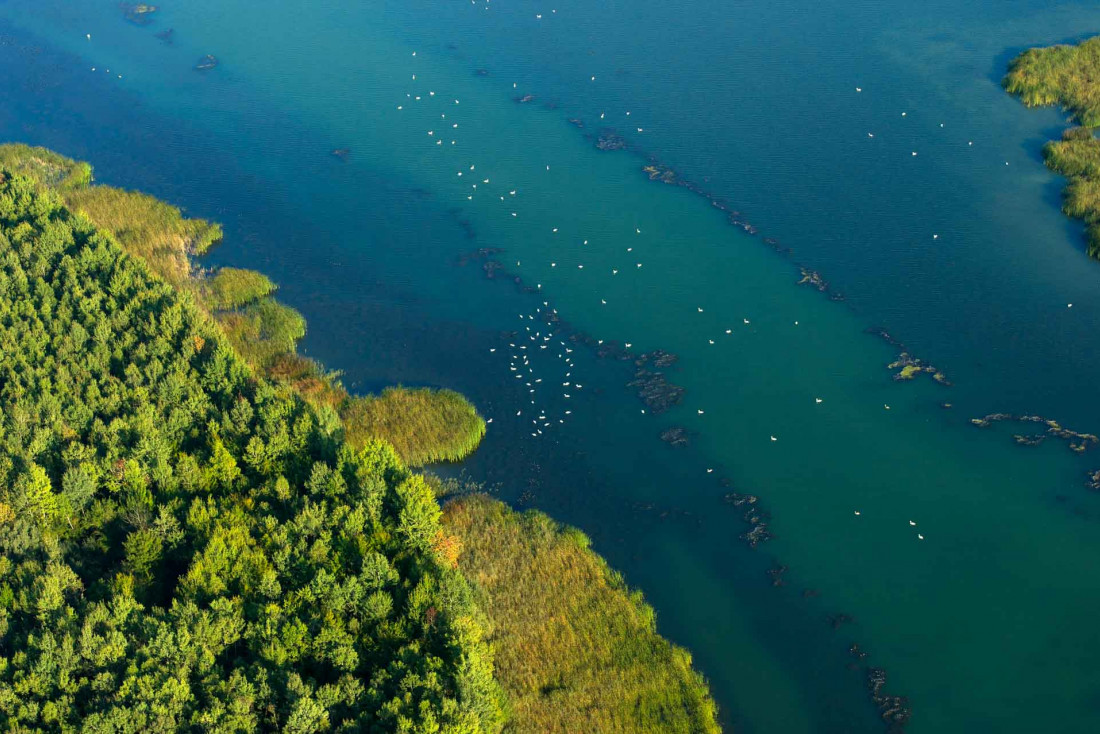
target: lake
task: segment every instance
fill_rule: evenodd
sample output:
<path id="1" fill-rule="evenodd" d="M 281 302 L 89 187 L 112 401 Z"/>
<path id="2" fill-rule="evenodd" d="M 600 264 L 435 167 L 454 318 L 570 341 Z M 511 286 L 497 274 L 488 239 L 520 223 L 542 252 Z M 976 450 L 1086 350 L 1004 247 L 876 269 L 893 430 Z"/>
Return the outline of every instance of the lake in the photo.
<path id="1" fill-rule="evenodd" d="M 0 138 L 50 147 L 94 164 L 98 181 L 144 190 L 225 225 L 227 237 L 208 262 L 261 269 L 310 323 L 303 347 L 361 392 L 396 383 L 452 387 L 468 395 L 491 424 L 482 448 L 462 466 L 440 469 L 481 482 L 516 507 L 536 507 L 591 534 L 596 549 L 656 606 L 660 632 L 691 650 L 732 731 L 764 733 L 882 731 L 868 687 L 868 667 L 886 671 L 885 693 L 909 697 L 912 732 L 1100 731 L 1097 607 L 1100 602 L 1100 497 L 1085 486 L 1087 472 L 1100 469 L 1100 447 L 1075 454 L 1062 439 L 1018 447 L 1012 436 L 1042 434 L 1045 424 L 1010 422 L 977 429 L 970 420 L 993 413 L 1041 416 L 1077 432 L 1100 432 L 1093 370 L 1100 352 L 1100 265 L 1085 257 L 1082 227 L 1059 213 L 1061 181 L 1043 167 L 1040 147 L 1067 125 L 1060 110 L 1027 110 L 998 86 L 1008 61 L 1024 47 L 1076 40 L 1100 32 L 1100 6 L 1085 2 L 862 2 L 650 0 L 303 3 L 194 0 L 162 5 L 147 27 L 128 22 L 114 3 L 83 0 L 0 1 Z M 682 404 L 661 415 L 637 397 L 636 358 L 655 349 L 678 355 L 666 377 L 684 390 Z M 949 380 L 893 380 L 900 347 Z M 774 537 L 752 549 L 742 538 L 754 519 Z M 686 185 L 651 180 L 642 167 L 656 162 Z M 659 436 L 679 426 L 689 445 L 674 448 Z M 800 282 L 804 271 L 828 282 L 826 292 Z M 597 150 L 600 135 L 628 148 Z M 192 69 L 208 53 L 218 68 Z"/>

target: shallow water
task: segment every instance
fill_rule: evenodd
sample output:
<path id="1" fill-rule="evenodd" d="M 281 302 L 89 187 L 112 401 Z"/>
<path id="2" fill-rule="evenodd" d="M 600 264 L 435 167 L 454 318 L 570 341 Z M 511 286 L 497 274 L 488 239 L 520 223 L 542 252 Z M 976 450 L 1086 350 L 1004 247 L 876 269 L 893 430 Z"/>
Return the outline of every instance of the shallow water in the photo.
<path id="1" fill-rule="evenodd" d="M 95 163 L 99 180 L 149 191 L 227 225 L 227 239 L 210 260 L 264 270 L 310 321 L 305 347 L 363 391 L 392 383 L 446 385 L 466 392 L 493 422 L 483 448 L 463 468 L 511 502 L 539 507 L 590 532 L 597 549 L 656 605 L 661 632 L 692 649 L 728 723 L 746 732 L 873 731 L 882 729 L 847 647 L 855 641 L 889 674 L 887 690 L 912 698 L 914 732 L 1097 730 L 1094 606 L 1100 503 L 1082 484 L 1097 449 L 1079 458 L 1058 441 L 1027 449 L 1013 445 L 1014 424 L 976 430 L 968 418 L 996 411 L 1041 413 L 1077 430 L 1096 432 L 1095 362 L 1100 270 L 1083 255 L 1080 227 L 1058 213 L 1059 182 L 1044 171 L 1037 149 L 1064 125 L 1057 111 L 1026 111 L 996 85 L 1014 50 L 1100 31 L 1100 10 L 1087 3 L 943 3 L 674 2 L 542 3 L 365 3 L 343 8 L 201 0 L 165 6 L 148 29 L 126 23 L 112 3 L 10 0 L 0 5 L 1 137 L 46 145 Z M 683 406 L 662 417 L 649 415 L 626 386 L 633 368 L 572 344 L 537 320 L 548 307 L 589 335 L 681 355 L 672 379 L 687 389 Z M 585 135 L 611 126 L 794 250 L 787 258 L 733 227 L 702 195 L 646 180 L 639 152 L 597 152 Z M 894 383 L 885 367 L 898 350 L 863 329 L 882 325 L 956 384 Z M 746 528 L 719 478 L 761 498 L 776 538 L 752 552 L 737 538 Z M 502 263 L 542 292 L 523 294 L 505 278 L 485 279 L 479 262 L 458 265 L 459 254 L 483 247 L 503 247 Z M 819 270 L 847 300 L 837 303 L 798 282 L 797 262 Z M 671 424 L 689 428 L 693 445 L 675 450 L 656 439 Z M 218 56 L 220 68 L 202 75 L 189 68 L 206 52 Z M 773 588 L 765 570 L 777 562 L 789 566 L 783 587 Z M 842 611 L 854 620 L 834 630 L 827 618 Z M 328 155 L 337 146 L 352 149 L 347 164 Z M 174 27 L 171 47 L 152 35 Z"/>

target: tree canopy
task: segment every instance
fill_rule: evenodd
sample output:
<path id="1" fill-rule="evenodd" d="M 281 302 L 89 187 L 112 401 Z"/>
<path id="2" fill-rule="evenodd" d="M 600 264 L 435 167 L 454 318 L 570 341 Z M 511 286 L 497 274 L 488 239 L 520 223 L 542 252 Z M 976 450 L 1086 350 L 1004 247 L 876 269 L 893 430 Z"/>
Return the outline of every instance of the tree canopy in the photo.
<path id="1" fill-rule="evenodd" d="M 0 385 L 0 722 L 7 731 L 253 731 L 490 732 L 500 728 L 501 709 L 488 648 L 465 580 L 437 548 L 444 544 L 437 503 L 422 478 L 410 474 L 389 446 L 376 440 L 355 451 L 345 443 L 334 411 L 314 408 L 288 385 L 272 383 L 246 363 L 203 311 L 37 182 L 7 169 L 0 183 Z"/>

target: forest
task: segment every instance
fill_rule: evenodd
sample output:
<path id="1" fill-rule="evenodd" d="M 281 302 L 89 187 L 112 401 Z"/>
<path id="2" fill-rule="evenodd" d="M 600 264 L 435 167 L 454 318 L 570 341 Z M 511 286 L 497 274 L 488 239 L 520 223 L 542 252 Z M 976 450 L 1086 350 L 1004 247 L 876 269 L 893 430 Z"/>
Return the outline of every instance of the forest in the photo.
<path id="1" fill-rule="evenodd" d="M 351 396 L 333 373 L 293 351 L 306 325 L 298 313 L 274 300 L 275 285 L 260 273 L 230 268 L 203 270 L 192 259 L 220 240 L 222 230 L 145 195 L 92 184 L 91 168 L 41 149 L 0 145 L 0 434 L 0 723 L 6 731 L 420 732 L 629 731 L 718 731 L 714 706 L 687 653 L 658 637 L 652 610 L 592 551 L 583 535 L 538 515 L 517 513 L 488 498 L 466 497 L 440 508 L 438 480 L 407 468 L 473 452 L 486 426 L 463 396 L 444 390 L 388 390 L 377 396 Z M 540 614 L 556 621 L 553 628 L 584 645 L 541 634 Z"/>

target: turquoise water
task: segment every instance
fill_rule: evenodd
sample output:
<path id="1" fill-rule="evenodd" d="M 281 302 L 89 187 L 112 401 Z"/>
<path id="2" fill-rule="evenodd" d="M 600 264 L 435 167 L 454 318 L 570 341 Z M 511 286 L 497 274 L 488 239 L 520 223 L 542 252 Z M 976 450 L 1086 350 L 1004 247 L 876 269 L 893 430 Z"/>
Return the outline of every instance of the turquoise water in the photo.
<path id="1" fill-rule="evenodd" d="M 1080 227 L 1058 213 L 1059 181 L 1045 172 L 1037 150 L 1065 124 L 1058 111 L 1027 111 L 1001 92 L 996 81 L 1017 49 L 1100 32 L 1100 10 L 1088 3 L 949 3 L 669 2 L 361 3 L 350 6 L 200 0 L 164 6 L 148 29 L 126 23 L 113 3 L 10 0 L 0 4 L 1 137 L 49 146 L 95 163 L 99 180 L 144 189 L 227 224 L 228 238 L 210 260 L 267 271 L 311 323 L 304 346 L 364 391 L 397 381 L 460 388 L 493 420 L 484 446 L 464 469 L 514 503 L 537 506 L 590 532 L 597 547 L 657 607 L 661 632 L 692 650 L 732 728 L 749 732 L 881 731 L 860 664 L 846 652 L 854 641 L 888 672 L 887 691 L 911 697 L 911 732 L 1098 730 L 1095 607 L 1100 501 L 1082 485 L 1085 470 L 1100 468 L 1094 449 L 1079 458 L 1058 441 L 1027 449 L 1012 444 L 1013 425 L 977 430 L 968 419 L 996 411 L 1039 413 L 1077 430 L 1096 432 L 1097 266 L 1083 256 Z M 631 394 L 631 366 L 596 356 L 538 320 L 550 308 L 585 334 L 680 355 L 673 379 L 687 390 L 682 407 L 655 417 Z M 648 181 L 639 169 L 651 153 L 794 251 L 786 258 L 734 227 L 702 195 Z M 898 351 L 864 329 L 882 325 L 956 384 L 894 383 L 885 367 Z M 722 501 L 731 490 L 758 494 L 776 538 L 751 552 L 740 540 L 743 510 Z M 505 249 L 498 259 L 540 292 L 525 293 L 458 256 L 482 247 Z M 599 152 L 584 135 L 612 126 L 640 152 Z M 846 301 L 797 286 L 797 262 L 819 270 Z M 671 424 L 691 430 L 692 446 L 674 450 L 656 439 Z M 189 68 L 207 52 L 222 62 L 207 75 Z M 775 589 L 765 571 L 777 562 L 790 567 Z M 834 630 L 828 618 L 840 612 L 853 619 Z M 337 146 L 352 150 L 345 164 L 329 155 Z M 174 27 L 171 47 L 152 35 Z"/>

